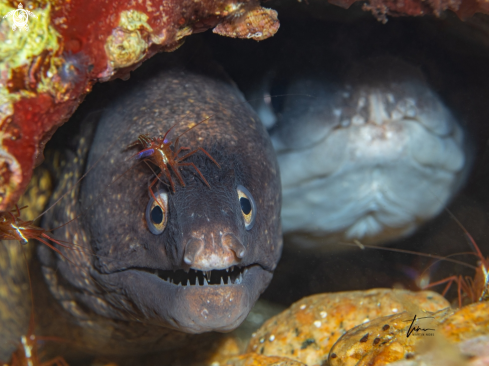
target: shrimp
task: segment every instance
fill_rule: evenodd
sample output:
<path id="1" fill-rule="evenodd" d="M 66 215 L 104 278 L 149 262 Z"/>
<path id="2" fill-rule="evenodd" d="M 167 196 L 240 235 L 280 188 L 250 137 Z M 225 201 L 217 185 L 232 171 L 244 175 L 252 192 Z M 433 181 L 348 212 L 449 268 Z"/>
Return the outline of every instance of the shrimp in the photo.
<path id="1" fill-rule="evenodd" d="M 422 256 L 436 259 L 437 260 L 424 270 L 422 274 L 418 276 L 418 286 L 423 290 L 444 284 L 446 284 L 441 296 L 446 296 L 453 282 L 457 284 L 458 298 L 458 304 L 460 308 L 464 304 L 489 300 L 489 257 L 485 258 L 472 236 L 457 218 L 447 209 L 446 210 L 450 216 L 465 233 L 473 250 L 473 252 L 452 254 L 451 256 L 459 254 L 466 254 L 475 255 L 479 259 L 476 267 L 475 266 L 452 258 L 408 250 L 382 247 L 366 245 L 357 240 L 352 243 L 341 243 L 342 245 L 357 246 L 361 249 L 367 248 Z M 425 276 L 428 269 L 439 261 L 447 261 L 474 269 L 475 273 L 473 277 L 458 275 L 453 275 L 435 282 L 423 284 L 425 281 L 429 282 L 429 276 Z"/>
<path id="2" fill-rule="evenodd" d="M 210 187 L 208 182 L 194 163 L 182 161 L 201 150 L 216 166 L 220 168 L 220 166 L 216 161 L 206 150 L 201 147 L 195 149 L 182 156 L 178 155 L 183 151 L 191 149 L 188 147 L 179 147 L 179 141 L 180 137 L 196 127 L 210 119 L 212 117 L 207 117 L 182 133 L 173 141 L 171 141 L 171 133 L 176 125 L 175 123 L 163 136 L 155 137 L 154 138 L 147 135 L 139 135 L 138 140 L 129 144 L 126 148 L 132 148 L 137 146 L 141 146 L 142 150 L 135 154 L 136 158 L 141 159 L 146 162 L 150 162 L 158 167 L 161 171 L 151 183 L 149 187 L 151 194 L 156 201 L 154 194 L 151 189 L 161 177 L 165 173 L 173 192 L 175 192 L 175 188 L 171 174 L 172 170 L 182 187 L 186 187 L 178 167 L 185 166 L 193 167 L 208 187 Z"/>
<path id="3" fill-rule="evenodd" d="M 467 276 L 457 275 L 453 275 L 443 279 L 424 286 L 423 289 L 434 287 L 446 283 L 446 285 L 442 293 L 444 297 L 454 282 L 457 283 L 458 299 L 459 307 L 462 307 L 462 302 L 464 298 L 468 299 L 470 303 L 485 301 L 489 301 L 489 257 L 484 258 L 480 249 L 473 238 L 467 230 L 462 224 L 451 212 L 447 210 L 451 216 L 464 232 L 467 236 L 470 244 L 474 250 L 473 254 L 479 258 L 478 265 L 475 269 L 475 274 L 473 278 Z"/>
<path id="4" fill-rule="evenodd" d="M 53 238 L 46 234 L 49 230 L 45 230 L 33 224 L 33 221 L 25 221 L 20 218 L 21 210 L 22 210 L 28 207 L 26 206 L 20 208 L 16 205 L 14 210 L 0 213 L 0 240 L 17 240 L 23 244 L 27 244 L 29 239 L 36 239 L 53 250 L 62 255 L 61 251 L 54 246 L 50 241 L 68 249 L 69 246 L 60 242 L 60 241 Z"/>
<path id="5" fill-rule="evenodd" d="M 71 262 L 63 253 L 64 250 L 84 250 L 83 246 L 57 239 L 56 239 L 49 233 L 66 225 L 78 219 L 81 215 L 74 218 L 54 229 L 44 229 L 36 225 L 37 219 L 41 217 L 64 197 L 72 191 L 99 162 L 105 155 L 101 158 L 80 177 L 57 201 L 32 220 L 24 220 L 26 213 L 22 211 L 27 208 L 27 204 L 21 207 L 17 205 L 10 211 L 0 213 L 0 240 L 16 240 L 21 244 L 26 245 L 31 239 L 35 239 L 57 253 L 68 261 Z M 34 304 L 32 306 L 28 329 L 26 333 L 18 338 L 17 346 L 12 354 L 9 362 L 5 363 L 0 361 L 0 365 L 7 366 L 66 366 L 69 364 L 60 356 L 44 361 L 40 352 L 38 343 L 41 341 L 47 341 L 66 342 L 66 340 L 53 336 L 37 336 L 34 332 L 35 328 L 34 313 Z M 30 287 L 32 302 L 34 302 L 31 277 L 27 265 L 27 273 Z M 37 199 L 37 194 L 33 194 L 24 194 L 31 199 Z M 39 183 L 32 179 L 31 184 Z M 23 252 L 23 245 L 19 247 Z M 36 216 L 36 213 L 30 216 Z M 119 140 L 117 138 L 114 143 Z"/>
<path id="6" fill-rule="evenodd" d="M 36 225 L 35 222 L 58 203 L 61 199 L 72 192 L 95 166 L 106 156 L 105 152 L 84 174 L 75 181 L 73 185 L 54 202 L 51 206 L 46 209 L 33 220 L 23 220 L 22 216 L 26 216 L 24 210 L 28 207 L 27 205 L 20 207 L 17 205 L 10 211 L 0 213 L 0 240 L 15 240 L 22 244 L 27 245 L 31 238 L 37 240 L 70 262 L 72 261 L 65 254 L 65 250 L 77 250 L 84 251 L 87 249 L 80 245 L 54 238 L 49 232 L 63 227 L 80 218 L 81 214 L 59 226 L 54 229 L 44 229 Z M 39 342 L 49 341 L 58 342 L 70 342 L 55 336 L 39 336 L 35 334 L 34 299 L 31 277 L 28 265 L 27 266 L 27 276 L 29 281 L 32 303 L 31 312 L 28 329 L 26 333 L 18 338 L 17 346 L 12 354 L 9 363 L 0 362 L 0 366 L 69 366 L 64 358 L 60 356 L 55 357 L 49 360 L 44 360 L 40 351 Z M 107 188 L 115 181 L 116 181 L 124 174 L 121 174 L 108 184 Z M 19 245 L 23 253 L 27 265 L 27 260 L 24 252 L 23 245 Z M 112 147 L 123 135 L 122 133 L 114 142 L 111 146 Z M 26 195 L 32 198 L 37 195 Z"/>
<path id="7" fill-rule="evenodd" d="M 21 336 L 16 350 L 13 352 L 9 363 L 0 363 L 4 366 L 68 366 L 68 364 L 63 358 L 59 356 L 47 361 L 42 362 L 40 356 L 38 345 L 38 341 L 64 341 L 55 337 L 39 337 L 34 334 L 35 325 L 34 310 L 34 300 L 29 267 L 26 255 L 22 245 L 20 247 L 26 264 L 27 276 L 29 281 L 31 300 L 31 312 L 27 334 Z M 17 216 L 11 215 L 16 219 L 12 226 L 20 226 L 13 230 L 17 233 L 13 236 L 20 236 L 23 240 L 19 240 L 19 244 L 27 240 L 26 236 L 31 239 L 32 232 L 37 233 L 32 236 L 44 242 L 44 240 L 39 238 L 44 232 L 39 228 L 32 225 L 32 222 L 26 222 L 21 220 Z M 6 236 L 7 240 L 11 240 L 11 234 L 5 233 L 2 226 L 2 235 Z M 51 249 L 57 250 L 52 245 L 47 244 Z M 18 216 L 21 209 L 16 207 Z M 45 235 L 50 240 L 57 242 L 57 241 Z M 23 225 L 27 227 L 24 231 Z"/>
<path id="8" fill-rule="evenodd" d="M 32 329 L 29 329 L 27 335 L 22 336 L 20 343 L 16 351 L 12 355 L 11 362 L 3 365 L 6 366 L 68 366 L 68 363 L 60 355 L 48 361 L 41 362 L 39 356 L 39 352 L 37 342 L 45 340 L 55 340 L 55 338 L 49 337 L 38 337 L 34 335 Z"/>

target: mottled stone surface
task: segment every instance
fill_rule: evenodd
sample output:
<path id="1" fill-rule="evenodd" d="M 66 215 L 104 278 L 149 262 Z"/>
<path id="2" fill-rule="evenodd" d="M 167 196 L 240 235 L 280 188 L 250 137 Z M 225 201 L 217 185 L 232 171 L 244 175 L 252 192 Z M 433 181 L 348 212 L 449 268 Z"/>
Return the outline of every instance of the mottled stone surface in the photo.
<path id="1" fill-rule="evenodd" d="M 449 303 L 440 295 L 434 292 L 426 291 L 416 293 L 405 290 L 373 289 L 366 291 L 357 291 L 315 295 L 302 299 L 280 314 L 268 320 L 252 337 L 247 351 L 270 356 L 282 356 L 292 358 L 310 365 L 320 365 L 327 360 L 329 351 L 335 342 L 350 329 L 360 324 L 369 322 L 379 317 L 391 315 L 397 316 L 405 311 L 422 313 L 426 311 L 432 312 L 449 307 Z"/>
<path id="2" fill-rule="evenodd" d="M 252 353 L 248 353 L 243 355 L 230 358 L 219 363 L 212 364 L 211 366 L 300 366 L 305 364 L 285 357 L 265 356 Z"/>
<path id="3" fill-rule="evenodd" d="M 470 365 L 469 360 L 474 357 L 483 364 L 487 356 L 483 347 L 489 343 L 486 338 L 489 333 L 489 302 L 471 304 L 454 312 L 449 308 L 433 313 L 427 312 L 421 314 L 409 312 L 378 318 L 368 323 L 360 325 L 352 329 L 342 336 L 332 348 L 329 357 L 330 366 L 371 365 L 386 365 L 398 361 L 400 365 Z M 417 320 L 413 322 L 413 316 L 417 315 Z"/>
<path id="4" fill-rule="evenodd" d="M 390 364 L 393 366 L 442 366 L 449 365 L 484 366 L 489 365 L 489 336 L 480 336 L 458 344 L 456 347 L 451 343 L 438 339 L 440 341 L 428 342 L 422 346 L 422 353 L 411 358 L 398 361 Z"/>
<path id="5" fill-rule="evenodd" d="M 436 313 L 429 313 L 417 314 L 406 312 L 385 317 L 376 318 L 371 322 L 357 326 L 349 331 L 333 346 L 329 355 L 331 366 L 345 365 L 382 365 L 391 363 L 398 360 L 412 357 L 418 344 L 425 339 L 425 336 L 419 336 L 420 333 L 415 330 L 408 336 L 409 328 L 414 315 L 418 315 L 419 321 L 412 325 L 414 326 L 418 325 L 424 329 L 431 329 L 423 333 L 435 334 L 437 322 L 453 312 L 448 308 Z M 428 316 L 430 318 L 421 319 Z"/>
<path id="6" fill-rule="evenodd" d="M 489 335 L 489 302 L 480 302 L 468 305 L 458 310 L 451 316 L 442 321 L 439 327 L 440 331 L 452 342 L 461 342 L 482 335 Z"/>

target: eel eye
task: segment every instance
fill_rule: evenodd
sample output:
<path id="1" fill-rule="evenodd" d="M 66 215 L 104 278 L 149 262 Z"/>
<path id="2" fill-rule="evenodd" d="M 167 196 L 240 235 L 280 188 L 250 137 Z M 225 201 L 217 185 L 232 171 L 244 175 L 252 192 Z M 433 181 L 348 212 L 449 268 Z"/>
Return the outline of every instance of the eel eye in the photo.
<path id="1" fill-rule="evenodd" d="M 162 233 L 166 227 L 168 214 L 168 193 L 165 191 L 158 191 L 155 195 L 157 201 L 155 201 L 152 195 L 146 209 L 146 218 L 147 224 L 149 229 L 153 234 L 158 235 Z"/>
<path id="2" fill-rule="evenodd" d="M 238 197 L 241 208 L 242 214 L 245 222 L 245 226 L 246 230 L 251 230 L 254 224 L 256 215 L 256 207 L 255 202 L 251 194 L 244 186 L 238 185 L 237 188 Z"/>

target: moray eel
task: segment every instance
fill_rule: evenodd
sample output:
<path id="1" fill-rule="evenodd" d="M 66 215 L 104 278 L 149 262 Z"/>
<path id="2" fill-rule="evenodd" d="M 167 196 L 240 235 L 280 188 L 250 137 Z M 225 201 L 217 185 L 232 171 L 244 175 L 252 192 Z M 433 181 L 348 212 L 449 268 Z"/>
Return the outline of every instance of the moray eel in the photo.
<path id="1" fill-rule="evenodd" d="M 227 332 L 237 327 L 245 318 L 259 296 L 269 284 L 281 253 L 282 245 L 280 216 L 281 200 L 280 176 L 274 150 L 267 133 L 256 115 L 233 84 L 219 72 L 175 68 L 150 60 L 144 71 L 123 84 L 118 97 L 105 108 L 100 118 L 93 114 L 83 123 L 81 136 L 72 138 L 74 146 L 65 152 L 66 158 L 61 181 L 52 199 L 53 203 L 68 189 L 75 188 L 47 213 L 43 225 L 53 228 L 79 215 L 79 219 L 54 231 L 54 237 L 80 246 L 75 250 L 63 250 L 66 259 L 43 246 L 39 247 L 42 274 L 49 290 L 38 297 L 47 299 L 38 301 L 42 313 L 39 317 L 44 333 L 64 337 L 85 351 L 103 355 L 117 355 L 147 353 L 185 345 L 185 335 L 212 331 Z M 203 148 L 219 163 L 220 169 L 200 151 L 184 161 L 195 164 L 208 182 L 209 188 L 192 168 L 181 167 L 185 187 L 181 186 L 173 173 L 176 191 L 172 192 L 164 178 L 152 188 L 165 210 L 159 209 L 147 190 L 155 170 L 133 158 L 138 150 L 125 148 L 141 134 L 156 136 L 163 134 L 174 125 L 175 138 L 206 117 L 211 117 L 206 122 L 180 137 L 180 147 Z M 74 183 L 93 165 L 95 165 L 79 186 Z M 53 322 L 42 320 L 52 317 L 46 311 L 55 313 Z M 96 126 L 95 137 L 90 135 L 91 125 Z"/>
<path id="2" fill-rule="evenodd" d="M 377 243 L 407 235 L 415 230 L 419 225 L 440 213 L 463 182 L 468 167 L 464 133 L 459 122 L 435 92 L 429 86 L 420 70 L 397 58 L 382 55 L 346 67 L 341 77 L 327 76 L 323 72 L 289 75 L 282 108 L 275 110 L 275 120 L 271 117 L 270 104 L 258 103 L 256 108 L 271 127 L 270 133 L 278 156 L 283 187 L 283 201 L 282 216 L 284 233 L 308 232 L 309 238 L 356 239 Z M 317 239 L 310 242 L 306 239 L 302 244 L 318 248 Z"/>

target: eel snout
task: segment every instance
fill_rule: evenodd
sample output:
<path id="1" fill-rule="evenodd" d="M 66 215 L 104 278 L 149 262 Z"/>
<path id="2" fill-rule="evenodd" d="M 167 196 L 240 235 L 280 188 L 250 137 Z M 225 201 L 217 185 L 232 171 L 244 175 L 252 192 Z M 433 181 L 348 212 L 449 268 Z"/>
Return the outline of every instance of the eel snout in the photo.
<path id="1" fill-rule="evenodd" d="M 184 256 L 184 262 L 192 268 L 204 271 L 219 269 L 225 269 L 239 264 L 246 253 L 246 248 L 238 238 L 233 233 L 223 233 L 221 232 L 217 235 L 211 233 L 207 236 L 203 235 L 202 238 L 192 237 L 187 243 Z"/>

